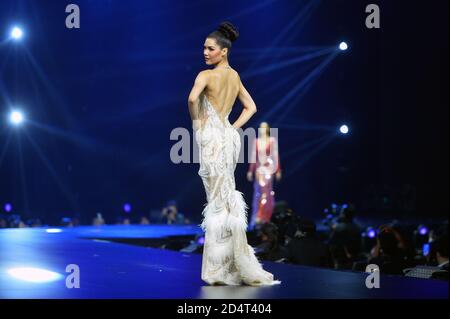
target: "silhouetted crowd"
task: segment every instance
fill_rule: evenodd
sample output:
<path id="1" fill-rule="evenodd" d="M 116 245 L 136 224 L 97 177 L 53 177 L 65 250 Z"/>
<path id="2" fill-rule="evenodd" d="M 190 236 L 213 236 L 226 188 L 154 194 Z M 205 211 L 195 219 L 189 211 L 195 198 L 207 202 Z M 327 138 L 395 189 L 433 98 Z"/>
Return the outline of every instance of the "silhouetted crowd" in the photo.
<path id="1" fill-rule="evenodd" d="M 379 267 L 381 274 L 400 275 L 448 280 L 448 221 L 429 229 L 420 225 L 403 225 L 395 221 L 391 223 L 370 229 L 363 229 L 354 221 L 355 213 L 354 207 L 350 206 L 342 209 L 336 214 L 328 217 L 321 222 L 322 230 L 318 231 L 317 226 L 313 221 L 301 218 L 295 215 L 291 209 L 282 205 L 275 210 L 270 223 L 260 225 L 255 231 L 256 238 L 255 242 L 257 255 L 262 260 L 290 263 L 308 266 L 331 268 L 343 270 L 366 271 L 367 265 L 375 265 Z"/>
<path id="2" fill-rule="evenodd" d="M 146 214 L 136 214 L 129 212 L 123 212 L 113 217 L 105 218 L 101 212 L 97 212 L 94 216 L 88 223 L 93 226 L 110 225 L 129 225 L 133 224 L 144 225 L 155 224 L 182 225 L 191 224 L 190 219 L 185 216 L 179 209 L 175 200 L 169 200 L 161 210 L 153 210 Z M 42 222 L 39 218 L 35 218 L 26 220 L 18 214 L 12 213 L 4 214 L 0 213 L 0 228 L 22 228 L 43 227 L 47 227 L 48 225 Z M 79 215 L 62 217 L 59 221 L 52 223 L 52 226 L 71 227 L 82 225 L 81 219 Z"/>
<path id="3" fill-rule="evenodd" d="M 248 233 L 249 243 L 253 246 L 259 259 L 263 260 L 309 266 L 365 272 L 368 265 L 377 265 L 382 274 L 397 275 L 448 280 L 449 255 L 448 250 L 448 221 L 427 227 L 420 225 L 403 224 L 396 221 L 373 228 L 362 228 L 355 220 L 355 208 L 351 205 L 335 206 L 326 209 L 327 217 L 317 224 L 314 221 L 299 217 L 285 202 L 277 202 L 270 223 L 260 224 L 253 230 Z M 175 201 L 170 199 L 161 210 L 156 210 L 147 215 L 138 216 L 133 221 L 128 213 L 117 216 L 112 224 L 118 225 L 139 224 L 144 225 L 153 224 L 184 225 L 192 223 L 178 209 Z M 39 219 L 22 220 L 18 214 L 0 214 L 0 228 L 45 227 Z M 202 236 L 198 236 L 182 251 L 202 252 Z M 79 216 L 62 218 L 58 225 L 63 227 L 72 227 L 80 225 Z M 98 227 L 107 223 L 101 213 L 96 213 L 90 224 Z"/>

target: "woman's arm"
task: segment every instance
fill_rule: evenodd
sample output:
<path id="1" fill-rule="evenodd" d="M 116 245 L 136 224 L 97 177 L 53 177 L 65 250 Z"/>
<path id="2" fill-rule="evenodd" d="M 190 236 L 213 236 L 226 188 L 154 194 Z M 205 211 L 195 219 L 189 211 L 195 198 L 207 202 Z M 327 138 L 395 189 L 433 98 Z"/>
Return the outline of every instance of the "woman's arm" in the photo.
<path id="1" fill-rule="evenodd" d="M 239 78 L 240 83 L 239 96 L 238 94 L 239 99 L 243 106 L 243 110 L 237 120 L 234 122 L 233 127 L 237 129 L 241 128 L 256 112 L 257 111 L 256 106 L 251 96 L 242 83 L 240 79 Z"/>
<path id="2" fill-rule="evenodd" d="M 193 126 L 195 130 L 197 124 L 200 128 L 199 117 L 199 97 L 205 88 L 207 84 L 207 70 L 200 72 L 197 76 L 195 80 L 194 85 L 189 95 L 188 100 L 189 111 L 192 122 L 193 120 Z"/>

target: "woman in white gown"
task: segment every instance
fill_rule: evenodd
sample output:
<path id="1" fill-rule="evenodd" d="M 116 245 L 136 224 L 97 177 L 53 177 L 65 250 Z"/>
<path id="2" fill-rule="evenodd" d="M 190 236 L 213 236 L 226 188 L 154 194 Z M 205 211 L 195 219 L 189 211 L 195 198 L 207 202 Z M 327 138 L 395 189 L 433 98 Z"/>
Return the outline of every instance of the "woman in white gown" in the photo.
<path id="1" fill-rule="evenodd" d="M 201 226 L 205 233 L 201 278 L 209 284 L 239 285 L 244 284 L 256 286 L 277 284 L 281 282 L 273 279 L 273 275 L 263 269 L 255 255 L 253 249 L 247 242 L 246 232 L 247 228 L 247 206 L 241 192 L 236 191 L 234 173 L 238 159 L 241 145 L 240 136 L 237 130 L 243 126 L 256 112 L 256 105 L 242 83 L 238 73 L 229 66 L 228 57 L 231 44 L 239 35 L 235 27 L 230 22 L 224 22 L 206 38 L 204 45 L 204 55 L 206 64 L 215 68 L 199 72 L 189 96 L 188 104 L 196 141 L 199 147 L 200 167 L 198 173 L 202 179 L 206 194 L 207 202 L 202 213 L 203 219 Z M 227 120 L 233 105 L 238 97 L 245 108 L 233 125 Z"/>

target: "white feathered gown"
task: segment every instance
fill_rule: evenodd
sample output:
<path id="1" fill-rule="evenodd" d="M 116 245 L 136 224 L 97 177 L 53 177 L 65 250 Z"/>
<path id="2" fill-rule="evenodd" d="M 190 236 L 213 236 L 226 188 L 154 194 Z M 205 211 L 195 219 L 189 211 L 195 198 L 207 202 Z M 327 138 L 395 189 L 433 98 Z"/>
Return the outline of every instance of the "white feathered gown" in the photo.
<path id="1" fill-rule="evenodd" d="M 247 207 L 242 193 L 235 189 L 234 173 L 239 155 L 241 143 L 239 134 L 228 120 L 228 115 L 222 120 L 203 92 L 200 96 L 200 114 L 204 121 L 203 126 L 195 131 L 195 139 L 199 149 L 200 167 L 198 173 L 202 179 L 207 197 L 207 203 L 202 213 L 203 219 L 201 226 L 205 233 L 205 239 L 203 252 L 201 277 L 203 281 L 212 285 L 216 284 L 235 285 L 245 284 L 255 286 L 280 284 L 275 280 L 272 274 L 264 270 L 255 255 L 253 249 L 247 242 L 246 232 L 247 226 Z"/>

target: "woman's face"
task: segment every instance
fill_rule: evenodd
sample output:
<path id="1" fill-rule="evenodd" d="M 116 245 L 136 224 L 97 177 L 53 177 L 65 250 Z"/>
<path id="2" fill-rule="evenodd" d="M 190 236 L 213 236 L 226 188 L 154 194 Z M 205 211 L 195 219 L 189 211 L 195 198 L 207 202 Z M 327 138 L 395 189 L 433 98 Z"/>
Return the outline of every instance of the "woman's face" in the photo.
<path id="1" fill-rule="evenodd" d="M 221 49 L 216 42 L 215 39 L 209 38 L 207 38 L 204 43 L 204 53 L 205 63 L 208 65 L 214 65 L 218 63 L 222 60 L 224 55 L 226 54 L 226 49 Z"/>

